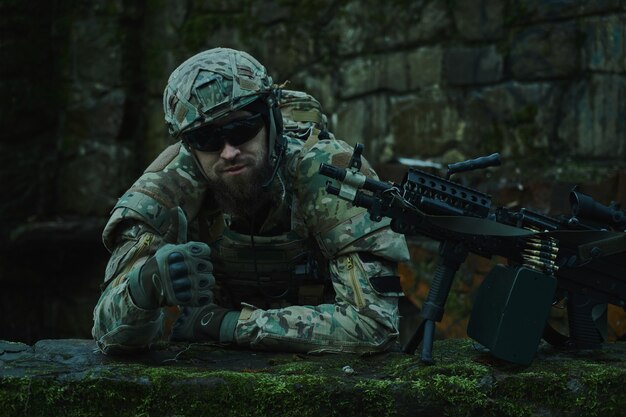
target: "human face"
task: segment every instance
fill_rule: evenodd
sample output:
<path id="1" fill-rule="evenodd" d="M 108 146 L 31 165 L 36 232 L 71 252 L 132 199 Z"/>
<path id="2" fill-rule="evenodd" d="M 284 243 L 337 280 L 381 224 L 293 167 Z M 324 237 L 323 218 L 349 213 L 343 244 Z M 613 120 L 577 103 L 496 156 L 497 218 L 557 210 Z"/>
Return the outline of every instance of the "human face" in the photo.
<path id="1" fill-rule="evenodd" d="M 219 150 L 212 152 L 201 151 L 193 149 L 208 179 L 212 182 L 219 181 L 231 186 L 237 185 L 242 183 L 264 167 L 267 163 L 266 127 L 262 127 L 252 139 L 238 146 L 234 146 L 226 141 Z M 237 111 L 215 122 L 214 125 L 219 127 L 238 120 L 242 120 L 251 117 L 252 113 L 245 111 Z"/>

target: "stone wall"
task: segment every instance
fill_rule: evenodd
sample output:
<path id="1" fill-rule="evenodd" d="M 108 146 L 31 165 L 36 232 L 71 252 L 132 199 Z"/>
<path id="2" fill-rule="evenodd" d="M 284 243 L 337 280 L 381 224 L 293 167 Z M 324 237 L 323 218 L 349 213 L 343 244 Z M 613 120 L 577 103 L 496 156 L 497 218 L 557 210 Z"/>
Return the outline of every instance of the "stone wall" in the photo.
<path id="1" fill-rule="evenodd" d="M 12 319 L 25 315 L 15 300 L 32 301 L 31 288 L 54 280 L 69 291 L 80 282 L 99 280 L 103 254 L 98 237 L 105 217 L 121 193 L 169 141 L 162 118 L 161 94 L 169 73 L 185 58 L 208 47 L 223 46 L 246 50 L 265 63 L 276 82 L 291 81 L 290 88 L 308 90 L 321 101 L 336 136 L 352 143 L 365 142 L 367 155 L 384 174 L 398 171 L 388 163 L 398 156 L 449 162 L 499 151 L 505 160 L 501 175 L 481 179 L 485 188 L 506 199 L 502 203 L 532 203 L 545 212 L 555 209 L 551 191 L 572 183 L 603 184 L 600 200 L 617 199 L 626 205 L 626 19 L 626 5 L 623 0 L 571 0 L 555 2 L 528 0 L 315 1 L 192 0 L 184 2 L 145 0 L 49 1 L 35 7 L 15 0 L 1 2 L 0 89 L 3 98 L 0 182 L 0 214 L 1 282 L 14 290 L 2 294 L 6 315 Z M 34 253 L 59 244 L 56 235 L 64 236 L 59 256 L 16 273 L 10 262 L 32 263 Z M 98 255 L 86 272 L 74 254 L 80 247 Z M 84 337 L 91 316 L 78 308 L 64 314 L 85 319 L 79 335 Z M 95 304 L 97 283 L 86 297 Z M 6 338 L 14 334 L 3 324 Z"/>

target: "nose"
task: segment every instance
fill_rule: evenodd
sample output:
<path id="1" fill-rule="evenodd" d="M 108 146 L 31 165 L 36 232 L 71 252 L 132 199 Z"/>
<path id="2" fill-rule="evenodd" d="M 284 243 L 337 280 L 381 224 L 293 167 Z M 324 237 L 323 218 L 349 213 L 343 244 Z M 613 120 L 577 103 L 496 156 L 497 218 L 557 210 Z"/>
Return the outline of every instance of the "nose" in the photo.
<path id="1" fill-rule="evenodd" d="M 233 146 L 227 142 L 225 142 L 225 143 L 220 154 L 220 157 L 225 160 L 232 160 L 236 158 L 241 152 L 238 148 Z"/>

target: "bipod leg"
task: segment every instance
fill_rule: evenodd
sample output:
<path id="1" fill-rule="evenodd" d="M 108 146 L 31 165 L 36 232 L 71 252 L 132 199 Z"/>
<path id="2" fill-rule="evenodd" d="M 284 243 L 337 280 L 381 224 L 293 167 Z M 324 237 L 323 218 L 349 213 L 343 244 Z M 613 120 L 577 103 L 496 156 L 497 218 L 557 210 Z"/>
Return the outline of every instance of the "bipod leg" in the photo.
<path id="1" fill-rule="evenodd" d="M 437 267 L 431 285 L 427 298 L 422 307 L 420 315 L 423 319 L 422 323 L 404 349 L 405 353 L 414 353 L 421 340 L 422 346 L 421 358 L 422 362 L 429 364 L 433 363 L 432 354 L 432 350 L 434 338 L 435 323 L 441 321 L 444 313 L 444 308 L 451 286 L 455 273 L 467 256 L 467 250 L 462 243 L 447 241 L 443 241 L 439 247 L 439 255 Z"/>
<path id="2" fill-rule="evenodd" d="M 432 355 L 432 350 L 434 339 L 435 321 L 428 319 L 424 321 L 424 334 L 422 348 L 421 357 L 421 361 L 426 364 L 433 364 L 434 362 Z"/>

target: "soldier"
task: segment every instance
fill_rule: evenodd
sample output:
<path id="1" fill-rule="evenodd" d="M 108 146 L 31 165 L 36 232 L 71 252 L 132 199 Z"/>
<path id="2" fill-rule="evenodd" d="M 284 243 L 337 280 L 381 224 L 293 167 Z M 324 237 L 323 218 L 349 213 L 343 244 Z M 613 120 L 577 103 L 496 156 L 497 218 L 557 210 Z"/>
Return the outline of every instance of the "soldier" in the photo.
<path id="1" fill-rule="evenodd" d="M 373 223 L 365 210 L 325 194 L 325 178 L 317 174 L 320 162 L 346 166 L 352 149 L 327 131 L 319 103 L 309 95 L 279 89 L 258 61 L 245 52 L 218 48 L 199 53 L 181 64 L 170 76 L 163 98 L 165 120 L 173 137 L 180 141 L 166 149 L 118 201 L 103 232 L 104 245 L 112 252 L 105 274 L 104 289 L 94 311 L 93 337 L 104 354 L 145 349 L 163 336 L 164 306 L 178 306 L 184 308 L 172 329 L 170 340 L 207 341 L 253 348 L 307 352 L 374 352 L 389 348 L 398 336 L 398 297 L 402 295 L 395 269 L 397 262 L 409 259 L 405 238 L 391 231 L 388 222 Z M 373 178 L 376 174 L 365 161 L 361 171 Z"/>

